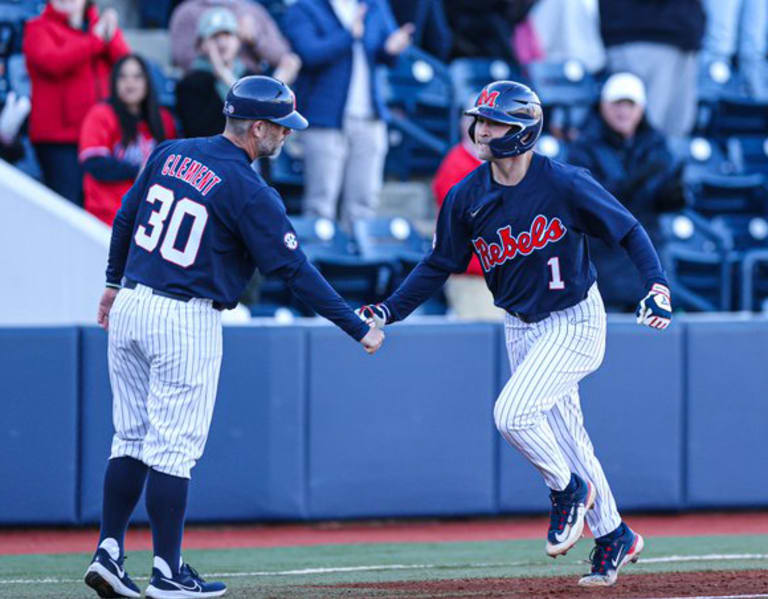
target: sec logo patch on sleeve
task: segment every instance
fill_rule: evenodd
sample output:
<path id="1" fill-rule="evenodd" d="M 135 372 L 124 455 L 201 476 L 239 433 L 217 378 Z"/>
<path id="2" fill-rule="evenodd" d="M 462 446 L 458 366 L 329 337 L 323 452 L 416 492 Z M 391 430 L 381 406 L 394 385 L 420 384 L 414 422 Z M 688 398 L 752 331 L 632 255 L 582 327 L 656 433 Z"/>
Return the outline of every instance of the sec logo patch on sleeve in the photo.
<path id="1" fill-rule="evenodd" d="M 286 247 L 290 250 L 294 250 L 298 248 L 298 241 L 296 235 L 292 232 L 287 232 L 284 237 L 284 243 Z"/>

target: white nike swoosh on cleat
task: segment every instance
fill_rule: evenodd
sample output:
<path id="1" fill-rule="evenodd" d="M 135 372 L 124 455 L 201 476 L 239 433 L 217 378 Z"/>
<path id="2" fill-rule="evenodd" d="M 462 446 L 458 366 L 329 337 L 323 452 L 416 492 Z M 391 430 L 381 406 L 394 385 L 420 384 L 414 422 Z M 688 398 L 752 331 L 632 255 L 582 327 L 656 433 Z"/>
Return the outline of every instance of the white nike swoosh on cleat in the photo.
<path id="1" fill-rule="evenodd" d="M 162 578 L 163 581 L 174 586 L 175 586 L 181 590 L 192 591 L 203 591 L 199 584 L 195 581 L 194 586 L 190 587 L 183 585 L 172 580 L 166 578 Z"/>
<path id="2" fill-rule="evenodd" d="M 125 570 L 116 562 L 110 557 L 109 559 L 113 566 L 116 568 L 118 576 L 121 578 L 125 577 Z"/>
<path id="3" fill-rule="evenodd" d="M 613 568 L 618 568 L 619 566 L 622 555 L 622 550 L 620 549 L 616 556 L 612 561 L 611 559 L 611 564 L 615 567 Z"/>

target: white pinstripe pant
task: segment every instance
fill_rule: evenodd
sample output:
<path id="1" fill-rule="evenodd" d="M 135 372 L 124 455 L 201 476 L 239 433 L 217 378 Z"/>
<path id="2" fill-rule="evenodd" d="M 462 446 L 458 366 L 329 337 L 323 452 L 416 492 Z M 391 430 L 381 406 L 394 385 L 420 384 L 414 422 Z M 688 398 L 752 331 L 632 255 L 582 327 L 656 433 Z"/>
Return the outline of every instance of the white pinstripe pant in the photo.
<path id="1" fill-rule="evenodd" d="M 506 317 L 505 335 L 512 375 L 500 394 L 494 406 L 494 418 L 497 428 L 508 443 L 519 450 L 540 472 L 550 489 L 561 490 L 567 486 L 572 472 L 593 483 L 597 492 L 595 509 L 587 513 L 587 522 L 595 536 L 602 536 L 614 530 L 621 522 L 616 503 L 584 426 L 578 391 L 578 381 L 599 367 L 603 359 L 605 349 L 606 317 L 603 303 L 595 283 L 584 301 L 570 308 L 552 313 L 549 317 L 537 323 L 527 324 L 510 315 Z"/>
<path id="2" fill-rule="evenodd" d="M 115 430 L 110 457 L 130 456 L 163 473 L 189 479 L 191 469 L 203 453 L 214 408 L 222 355 L 221 313 L 213 308 L 210 300 L 196 299 L 185 302 L 152 294 L 150 288 L 138 284 L 135 289 L 121 289 L 110 312 L 108 352 L 110 380 L 113 396 L 113 421 Z"/>

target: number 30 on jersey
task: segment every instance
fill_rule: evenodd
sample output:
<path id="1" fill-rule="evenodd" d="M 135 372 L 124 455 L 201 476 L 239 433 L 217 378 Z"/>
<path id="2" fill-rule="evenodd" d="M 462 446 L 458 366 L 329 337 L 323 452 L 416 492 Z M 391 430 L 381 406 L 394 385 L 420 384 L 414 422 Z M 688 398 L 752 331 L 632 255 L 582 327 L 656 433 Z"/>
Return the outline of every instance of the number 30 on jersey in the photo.
<path id="1" fill-rule="evenodd" d="M 160 254 L 164 260 L 185 268 L 194 264 L 200 247 L 203 232 L 207 224 L 208 214 L 205 206 L 186 197 L 176 202 L 173 191 L 158 184 L 154 184 L 150 188 L 145 200 L 156 207 L 150 214 L 147 224 L 138 226 L 134 238 L 135 244 L 150 253 L 155 250 L 165 229 L 166 233 L 160 248 Z M 192 223 L 188 238 L 182 250 L 176 247 L 178 234 L 185 217 L 191 217 Z M 170 219 L 166 230 L 165 224 L 170 214 Z"/>

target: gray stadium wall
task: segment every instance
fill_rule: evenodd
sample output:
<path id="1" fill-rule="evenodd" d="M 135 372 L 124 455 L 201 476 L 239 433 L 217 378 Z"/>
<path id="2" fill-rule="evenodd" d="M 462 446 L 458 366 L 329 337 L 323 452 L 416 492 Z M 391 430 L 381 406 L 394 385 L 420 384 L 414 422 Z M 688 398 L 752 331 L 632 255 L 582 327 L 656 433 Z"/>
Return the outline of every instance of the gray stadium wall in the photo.
<path id="1" fill-rule="evenodd" d="M 334 327 L 313 325 L 226 327 L 223 366 L 216 409 L 205 455 L 193 471 L 188 514 L 190 521 L 239 521 L 471 515 L 542 512 L 548 508 L 547 492 L 538 474 L 502 441 L 492 425 L 492 405 L 509 372 L 500 324 L 432 323 L 390 326 L 384 349 L 372 358 Z M 767 445 L 768 393 L 768 321 L 680 317 L 665 334 L 641 328 L 624 318 L 610 319 L 605 364 L 583 382 L 580 389 L 586 424 L 620 505 L 625 510 L 768 507 Z M 99 521 L 102 479 L 112 431 L 105 333 L 96 327 L 0 328 L 4 416 L 0 423 L 0 524 L 90 524 Z M 134 520 L 147 521 L 141 504 Z"/>

